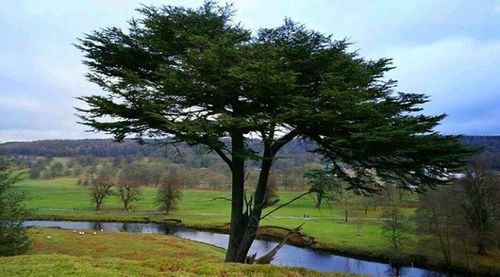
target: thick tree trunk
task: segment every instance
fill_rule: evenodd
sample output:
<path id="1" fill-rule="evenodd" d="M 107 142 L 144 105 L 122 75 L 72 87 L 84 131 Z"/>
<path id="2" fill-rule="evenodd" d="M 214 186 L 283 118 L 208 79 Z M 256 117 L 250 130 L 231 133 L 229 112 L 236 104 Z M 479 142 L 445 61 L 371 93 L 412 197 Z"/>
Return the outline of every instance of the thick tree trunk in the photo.
<path id="1" fill-rule="evenodd" d="M 232 190 L 232 201 L 231 218 L 230 235 L 228 249 L 226 256 L 226 262 L 233 262 L 244 263 L 246 262 L 249 250 L 256 236 L 263 210 L 265 206 L 266 193 L 269 176 L 275 154 L 283 145 L 295 136 L 289 135 L 286 139 L 275 144 L 271 141 L 264 141 L 264 152 L 258 181 L 254 196 L 253 209 L 248 209 L 245 213 L 243 212 L 244 200 L 244 159 L 238 155 L 244 149 L 243 136 L 232 134 L 232 173 L 233 177 Z"/>
<path id="2" fill-rule="evenodd" d="M 316 195 L 317 200 L 316 202 L 316 206 L 314 207 L 319 208 L 321 207 L 321 205 L 322 197 L 318 192 Z"/>
<path id="3" fill-rule="evenodd" d="M 249 251 L 252 244 L 255 239 L 259 225 L 260 219 L 265 204 L 266 194 L 266 190 L 270 171 L 272 164 L 273 155 L 270 144 L 266 144 L 264 149 L 264 153 L 260 172 L 258 181 L 256 189 L 254 196 L 254 201 L 253 210 L 249 213 L 248 222 L 241 243 L 238 248 L 236 259 L 237 262 L 245 262 Z"/>
<path id="4" fill-rule="evenodd" d="M 244 148 L 244 142 L 242 134 L 232 134 L 232 181 L 231 214 L 230 233 L 227 251 L 225 261 L 228 262 L 244 262 L 244 260 L 238 260 L 237 255 L 245 230 L 247 218 L 243 212 L 244 200 L 244 159 L 242 156 Z"/>

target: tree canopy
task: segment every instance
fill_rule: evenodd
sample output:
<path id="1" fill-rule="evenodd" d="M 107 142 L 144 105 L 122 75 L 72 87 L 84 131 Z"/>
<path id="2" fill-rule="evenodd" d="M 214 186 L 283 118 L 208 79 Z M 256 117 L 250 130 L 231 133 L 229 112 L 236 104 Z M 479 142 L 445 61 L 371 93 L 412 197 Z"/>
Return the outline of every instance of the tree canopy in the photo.
<path id="1" fill-rule="evenodd" d="M 89 67 L 88 79 L 105 90 L 107 94 L 80 97 L 89 107 L 79 109 L 82 123 L 113 135 L 117 141 L 133 136 L 140 141 L 145 138 L 168 138 L 170 143 L 181 142 L 206 145 L 226 162 L 232 173 L 231 239 L 226 260 L 244 262 L 264 208 L 276 203 L 265 203 L 266 187 L 273 161 L 281 147 L 296 137 L 313 141 L 318 145 L 314 150 L 332 163 L 331 173 L 350 184 L 350 189 L 366 193 L 378 191 L 384 182 L 396 182 L 401 187 L 419 191 L 447 182 L 449 173 L 460 169 L 467 158 L 474 150 L 459 144 L 456 136 L 441 135 L 433 129 L 445 115 L 430 116 L 421 114 L 421 105 L 429 100 L 424 94 L 396 92 L 396 81 L 385 78 L 384 74 L 392 68 L 391 59 L 365 60 L 349 50 L 349 43 L 309 29 L 288 19 L 279 27 L 259 30 L 255 35 L 232 21 L 233 9 L 229 6 L 219 6 L 207 1 L 202 7 L 195 9 L 169 6 L 140 8 L 141 18 L 131 20 L 127 32 L 113 26 L 83 36 L 77 46 L 85 55 L 84 64 Z M 259 180 L 250 202 L 244 199 L 244 162 L 253 159 L 261 160 Z M 263 153 L 256 153 L 246 144 L 251 137 L 261 138 Z M 230 138 L 230 146 L 223 142 L 222 138 Z"/>
<path id="2" fill-rule="evenodd" d="M 23 224 L 23 219 L 31 214 L 22 203 L 26 199 L 26 195 L 14 186 L 21 181 L 20 175 L 5 167 L 0 167 L 0 256 L 6 256 L 23 254 L 24 253 L 31 248 L 31 242 L 26 233 L 26 228 Z"/>

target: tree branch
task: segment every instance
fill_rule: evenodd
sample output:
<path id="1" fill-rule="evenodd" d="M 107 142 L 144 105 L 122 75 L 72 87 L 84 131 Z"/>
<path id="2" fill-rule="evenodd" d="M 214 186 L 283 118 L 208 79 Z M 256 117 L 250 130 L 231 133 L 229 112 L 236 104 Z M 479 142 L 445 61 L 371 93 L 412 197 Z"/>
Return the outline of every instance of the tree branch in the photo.
<path id="1" fill-rule="evenodd" d="M 226 200 L 232 202 L 232 200 L 228 198 L 224 197 L 214 197 L 216 198 L 212 198 L 211 201 L 220 200 Z"/>
<path id="2" fill-rule="evenodd" d="M 297 129 L 294 129 L 285 135 L 281 138 L 276 140 L 273 144 L 271 149 L 273 154 L 277 153 L 281 147 L 282 147 L 287 143 L 297 136 L 299 133 Z"/>
<path id="3" fill-rule="evenodd" d="M 270 264 L 276 255 L 279 250 L 287 243 L 289 239 L 293 237 L 299 235 L 300 237 L 300 231 L 304 223 L 302 223 L 302 224 L 295 228 L 289 231 L 289 232 L 273 249 L 266 254 L 260 257 L 259 259 L 255 259 L 255 257 L 253 257 L 254 261 L 253 262 L 257 264 Z"/>
<path id="4" fill-rule="evenodd" d="M 280 205 L 264 215 L 265 216 L 260 217 L 259 221 L 263 219 L 274 212 L 292 203 L 306 195 L 310 194 L 312 192 L 308 191 L 297 196 L 291 200 L 287 202 Z"/>
<path id="5" fill-rule="evenodd" d="M 214 151 L 224 160 L 229 167 L 231 171 L 232 173 L 233 171 L 233 164 L 231 159 L 223 152 L 221 148 L 217 148 L 213 147 L 214 148 L 210 148 Z"/>

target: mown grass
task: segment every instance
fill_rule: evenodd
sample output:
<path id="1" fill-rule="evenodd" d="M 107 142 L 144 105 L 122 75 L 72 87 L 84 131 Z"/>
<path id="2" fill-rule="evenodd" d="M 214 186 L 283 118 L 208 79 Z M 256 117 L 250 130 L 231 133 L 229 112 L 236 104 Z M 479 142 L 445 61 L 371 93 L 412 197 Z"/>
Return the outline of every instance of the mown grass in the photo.
<path id="1" fill-rule="evenodd" d="M 213 200 L 218 197 L 230 198 L 230 192 L 224 191 L 211 191 L 185 190 L 177 210 L 173 211 L 166 217 L 158 212 L 154 202 L 156 192 L 155 188 L 144 188 L 140 200 L 134 204 L 134 212 L 127 212 L 122 210 L 121 204 L 117 197 L 110 197 L 104 201 L 102 211 L 98 213 L 93 209 L 89 195 L 85 188 L 77 186 L 75 178 L 58 178 L 51 180 L 26 180 L 21 187 L 31 195 L 31 199 L 26 203 L 28 207 L 37 209 L 36 214 L 40 216 L 56 216 L 60 218 L 90 220 L 131 220 L 138 221 L 147 220 L 160 221 L 165 218 L 172 218 L 181 219 L 183 223 L 193 226 L 206 226 L 221 225 L 229 222 L 230 208 L 230 202 L 225 200 Z M 303 223 L 303 232 L 316 238 L 319 243 L 336 248 L 347 248 L 362 251 L 368 248 L 372 251 L 383 252 L 387 250 L 387 244 L 380 235 L 380 208 L 370 211 L 365 215 L 361 207 L 352 207 L 349 211 L 350 219 L 346 224 L 343 219 L 344 214 L 340 207 L 329 208 L 326 204 L 320 209 L 314 207 L 314 202 L 311 198 L 306 196 L 263 220 L 262 225 L 274 225 L 293 228 Z M 280 202 L 285 202 L 296 196 L 299 192 L 279 192 Z M 413 213 L 413 208 L 406 208 L 405 212 L 409 214 Z M 304 218 L 305 214 L 309 218 Z M 410 245 L 410 249 L 414 246 Z"/>
<path id="2" fill-rule="evenodd" d="M 137 234 L 99 232 L 94 236 L 90 231 L 83 235 L 66 230 L 34 228 L 29 231 L 34 243 L 34 249 L 27 255 L 0 258 L 0 276 L 167 276 L 348 276 L 344 274 L 331 274 L 315 272 L 300 268 L 284 268 L 268 265 L 244 265 L 223 263 L 224 254 L 222 250 L 209 245 L 193 242 L 170 236 Z"/>

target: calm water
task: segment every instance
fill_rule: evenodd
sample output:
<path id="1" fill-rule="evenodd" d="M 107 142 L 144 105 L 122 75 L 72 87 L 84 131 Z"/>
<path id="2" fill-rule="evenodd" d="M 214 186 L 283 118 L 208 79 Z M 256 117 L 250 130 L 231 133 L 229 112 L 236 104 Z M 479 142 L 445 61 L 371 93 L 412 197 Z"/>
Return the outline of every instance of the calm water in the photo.
<path id="1" fill-rule="evenodd" d="M 278 253 L 272 263 L 273 265 L 304 267 L 312 270 L 330 272 L 341 272 L 361 274 L 372 276 L 444 276 L 446 275 L 439 272 L 413 267 L 404 267 L 397 269 L 388 264 L 346 257 L 320 251 L 304 248 L 297 247 L 292 245 L 285 245 Z M 158 234 L 167 234 L 187 239 L 206 243 L 223 248 L 227 247 L 228 239 L 229 235 L 216 233 L 171 227 L 166 227 L 165 225 L 153 223 L 128 223 L 106 222 L 66 221 L 26 221 L 25 226 L 50 227 L 59 227 L 65 229 L 73 229 L 96 230 L 104 229 L 105 231 L 128 232 Z M 277 243 L 261 240 L 255 240 L 249 254 L 257 253 L 257 257 L 265 254 L 273 248 Z"/>

